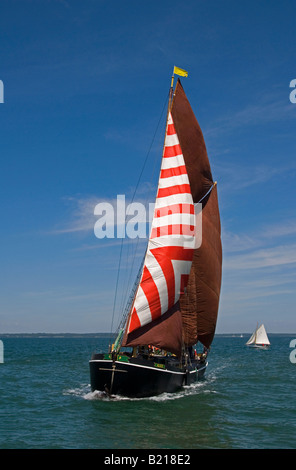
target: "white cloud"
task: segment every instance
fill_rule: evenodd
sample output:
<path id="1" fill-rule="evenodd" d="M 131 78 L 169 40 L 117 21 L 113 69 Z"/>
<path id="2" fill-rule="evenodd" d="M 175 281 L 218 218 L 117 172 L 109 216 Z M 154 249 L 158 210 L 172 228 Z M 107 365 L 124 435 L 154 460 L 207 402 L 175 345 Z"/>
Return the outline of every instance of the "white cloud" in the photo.
<path id="1" fill-rule="evenodd" d="M 139 224 L 139 228 L 134 230 L 142 234 L 141 239 L 148 234 L 147 222 L 151 219 L 153 212 L 153 206 L 155 195 L 155 188 L 149 183 L 143 183 L 137 193 L 140 197 L 135 198 L 129 196 L 130 190 L 127 195 L 118 195 L 113 198 L 100 198 L 93 196 L 81 198 L 77 197 L 70 197 L 64 198 L 64 202 L 68 205 L 67 218 L 64 224 L 51 230 L 50 233 L 57 235 L 71 233 L 94 233 L 95 224 L 103 214 L 104 220 L 109 226 L 113 226 L 114 236 L 116 237 L 115 229 L 122 232 L 124 225 L 132 225 L 132 219 Z M 105 208 L 111 208 L 106 214 L 101 211 Z"/>
<path id="2" fill-rule="evenodd" d="M 271 122 L 274 122 L 286 120 L 295 119 L 295 113 L 293 107 L 288 101 L 284 102 L 281 98 L 275 101 L 273 95 L 270 102 L 267 97 L 259 103 L 253 104 L 249 104 L 243 108 L 225 114 L 216 120 L 216 124 L 204 132 L 206 140 L 221 133 L 237 131 L 237 129 L 242 128 L 242 129 L 248 126 L 256 126 Z"/>
<path id="3" fill-rule="evenodd" d="M 279 167 L 275 167 L 263 164 L 255 166 L 246 165 L 246 166 L 223 160 L 222 164 L 218 163 L 215 163 L 215 174 L 218 175 L 218 183 L 223 193 L 230 191 L 232 195 L 234 191 L 242 190 L 257 185 L 261 185 L 277 177 L 283 178 L 283 175 L 289 175 L 290 178 L 292 173 L 295 173 L 296 167 L 295 163 L 293 162 L 288 165 L 282 165 Z"/>
<path id="4" fill-rule="evenodd" d="M 242 254 L 233 256 L 229 256 L 225 259 L 224 264 L 224 268 L 235 270 L 256 269 L 277 266 L 283 265 L 292 264 L 296 263 L 296 244 L 270 247 L 270 248 L 256 250 Z"/>
<path id="5" fill-rule="evenodd" d="M 56 234 L 70 233 L 77 232 L 87 232 L 93 230 L 94 224 L 96 219 L 94 215 L 94 209 L 95 205 L 99 202 L 98 198 L 93 196 L 88 198 L 68 197 L 64 197 L 64 201 L 70 208 L 68 218 L 64 226 L 52 230 L 51 233 Z"/>
<path id="6" fill-rule="evenodd" d="M 280 220 L 277 224 L 266 225 L 253 232 L 249 231 L 248 235 L 223 231 L 222 237 L 223 247 L 223 263 L 222 286 L 219 319 L 219 324 L 223 331 L 233 330 L 237 324 L 240 331 L 249 331 L 252 322 L 263 321 L 270 325 L 273 331 L 284 332 L 295 331 L 294 311 L 296 286 L 296 245 L 295 241 L 296 225 L 295 219 Z M 285 319 L 282 323 L 281 316 Z"/>

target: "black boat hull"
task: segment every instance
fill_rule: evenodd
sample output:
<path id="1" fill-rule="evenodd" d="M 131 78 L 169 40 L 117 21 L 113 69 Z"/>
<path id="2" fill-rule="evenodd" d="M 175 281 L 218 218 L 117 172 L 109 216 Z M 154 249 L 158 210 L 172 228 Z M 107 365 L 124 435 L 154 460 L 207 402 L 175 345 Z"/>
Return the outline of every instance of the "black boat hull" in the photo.
<path id="1" fill-rule="evenodd" d="M 120 395 L 128 397 L 147 397 L 161 394 L 165 392 L 170 393 L 178 391 L 185 385 L 190 385 L 203 377 L 206 369 L 206 362 L 193 364 L 187 369 L 178 367 L 176 363 L 160 362 L 156 362 L 152 360 L 135 359 L 121 360 L 104 359 L 101 355 L 95 355 L 90 361 L 90 369 L 91 391 L 103 391 L 110 395 Z"/>

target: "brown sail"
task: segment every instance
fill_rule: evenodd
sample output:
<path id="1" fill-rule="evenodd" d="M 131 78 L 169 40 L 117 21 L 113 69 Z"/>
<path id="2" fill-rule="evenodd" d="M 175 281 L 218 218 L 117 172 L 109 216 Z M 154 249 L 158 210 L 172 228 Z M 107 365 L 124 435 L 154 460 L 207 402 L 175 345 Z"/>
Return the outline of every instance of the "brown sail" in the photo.
<path id="1" fill-rule="evenodd" d="M 201 247 L 195 250 L 193 261 L 186 293 L 180 297 L 180 310 L 182 314 L 183 330 L 183 337 L 185 345 L 193 345 L 199 341 L 209 348 L 214 336 L 216 325 L 219 303 L 221 280 L 222 250 L 220 236 L 220 221 L 218 209 L 217 189 L 216 184 L 203 202 L 202 217 L 202 242 Z"/>
<path id="2" fill-rule="evenodd" d="M 208 348 L 211 343 L 215 332 L 219 300 L 221 280 L 222 251 L 220 233 L 220 221 L 216 186 L 213 181 L 203 135 L 181 84 L 178 80 L 171 109 L 171 114 L 182 152 L 189 180 L 193 203 L 202 202 L 202 242 L 200 247 L 195 249 L 192 255 L 192 263 L 186 286 L 178 301 L 159 317 L 142 326 L 138 325 L 130 332 L 129 327 L 132 311 L 124 334 L 123 346 L 136 346 L 150 344 L 160 348 L 166 349 L 176 354 L 181 355 L 182 345 L 189 346 L 195 344 L 198 340 Z M 157 292 L 150 304 L 154 305 L 158 301 Z M 147 278 L 148 282 L 152 280 Z"/>
<path id="3" fill-rule="evenodd" d="M 195 251 L 186 294 L 180 297 L 180 310 L 182 314 L 184 341 L 189 346 L 199 341 L 207 347 L 211 344 L 215 331 L 219 304 L 222 270 L 222 254 L 220 221 L 217 192 L 217 187 L 213 181 L 210 165 L 202 132 L 179 80 L 178 79 L 172 109 L 172 113 L 179 138 L 189 178 L 194 203 L 202 202 L 202 242 L 200 247 Z M 210 189 L 209 195 L 204 197 Z"/>

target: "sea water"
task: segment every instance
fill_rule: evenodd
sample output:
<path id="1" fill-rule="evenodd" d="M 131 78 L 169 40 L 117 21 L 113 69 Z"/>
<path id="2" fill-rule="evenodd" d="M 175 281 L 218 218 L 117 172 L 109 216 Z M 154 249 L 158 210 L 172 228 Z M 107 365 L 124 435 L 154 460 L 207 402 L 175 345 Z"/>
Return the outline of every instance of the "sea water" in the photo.
<path id="1" fill-rule="evenodd" d="M 0 449 L 236 449 L 267 449 L 278 448 L 291 449 L 296 447 L 296 418 L 295 387 L 296 365 L 290 360 L 292 336 L 270 335 L 271 343 L 270 350 L 259 350 L 245 346 L 247 335 L 242 338 L 238 335 L 216 335 L 209 356 L 209 363 L 205 379 L 174 394 L 163 394 L 153 398 L 133 399 L 118 397 L 111 399 L 98 392 L 91 392 L 89 381 L 89 360 L 93 351 L 106 348 L 109 340 L 102 338 L 22 338 L 2 337 L 4 348 L 4 361 L 0 366 Z"/>

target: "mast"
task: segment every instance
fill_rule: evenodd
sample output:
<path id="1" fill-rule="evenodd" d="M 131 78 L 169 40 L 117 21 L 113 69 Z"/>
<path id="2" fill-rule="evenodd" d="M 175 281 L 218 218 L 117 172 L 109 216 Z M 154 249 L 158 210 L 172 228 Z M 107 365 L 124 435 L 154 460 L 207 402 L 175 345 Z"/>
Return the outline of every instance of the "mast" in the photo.
<path id="1" fill-rule="evenodd" d="M 255 335 L 254 342 L 256 345 L 257 339 L 258 325 L 258 321 L 257 323 L 256 330 L 255 331 Z"/>
<path id="2" fill-rule="evenodd" d="M 168 104 L 167 115 L 166 126 L 167 124 L 169 112 L 171 108 L 172 99 L 173 93 L 174 77 L 174 71 L 171 78 L 171 84 L 169 94 L 169 99 Z"/>

